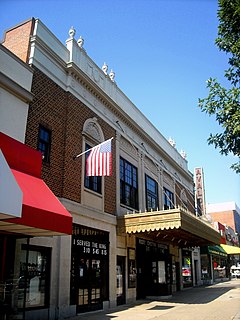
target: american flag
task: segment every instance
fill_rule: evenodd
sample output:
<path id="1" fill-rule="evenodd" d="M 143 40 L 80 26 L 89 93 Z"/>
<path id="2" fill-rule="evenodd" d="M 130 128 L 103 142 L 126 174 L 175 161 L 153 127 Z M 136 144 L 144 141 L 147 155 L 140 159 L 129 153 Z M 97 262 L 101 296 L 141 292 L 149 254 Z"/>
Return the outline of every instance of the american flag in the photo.
<path id="1" fill-rule="evenodd" d="M 112 161 L 111 142 L 112 138 L 92 148 L 87 158 L 86 163 L 86 175 L 89 176 L 111 176 L 112 174 Z"/>

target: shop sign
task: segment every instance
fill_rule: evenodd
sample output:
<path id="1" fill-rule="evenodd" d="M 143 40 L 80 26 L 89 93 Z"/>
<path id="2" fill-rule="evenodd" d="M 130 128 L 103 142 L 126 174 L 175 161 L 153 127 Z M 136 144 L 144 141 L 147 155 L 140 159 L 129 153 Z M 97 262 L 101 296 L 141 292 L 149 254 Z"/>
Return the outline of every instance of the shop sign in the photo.
<path id="1" fill-rule="evenodd" d="M 197 212 L 200 216 L 204 214 L 205 212 L 205 195 L 204 184 L 204 180 L 203 169 L 201 168 L 195 168 L 195 177 L 196 195 L 195 193 L 196 198 L 197 208 Z"/>
<path id="2" fill-rule="evenodd" d="M 141 245 L 145 246 L 146 250 L 147 251 L 151 251 L 151 248 L 157 248 L 158 252 L 165 253 L 165 250 L 168 250 L 168 246 L 164 244 L 158 243 L 153 241 L 142 239 L 138 239 L 139 246 L 140 245 Z"/>
<path id="3" fill-rule="evenodd" d="M 108 245 L 105 243 L 95 241 L 91 241 L 87 240 L 73 238 L 73 246 L 79 248 L 82 253 L 89 254 L 93 254 L 97 255 L 106 256 L 108 255 Z"/>

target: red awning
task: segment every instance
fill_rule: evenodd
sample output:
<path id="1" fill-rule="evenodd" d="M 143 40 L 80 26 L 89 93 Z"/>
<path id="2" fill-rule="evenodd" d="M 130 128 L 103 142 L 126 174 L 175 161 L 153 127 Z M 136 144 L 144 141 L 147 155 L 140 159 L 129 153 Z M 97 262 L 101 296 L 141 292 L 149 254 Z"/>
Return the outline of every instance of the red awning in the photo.
<path id="1" fill-rule="evenodd" d="M 11 169 L 17 182 L 23 193 L 22 218 L 14 218 L 0 221 L 0 229 L 9 232 L 14 232 L 34 236 L 38 236 L 72 234 L 72 216 L 65 208 L 48 187 L 42 179 L 16 170 Z"/>

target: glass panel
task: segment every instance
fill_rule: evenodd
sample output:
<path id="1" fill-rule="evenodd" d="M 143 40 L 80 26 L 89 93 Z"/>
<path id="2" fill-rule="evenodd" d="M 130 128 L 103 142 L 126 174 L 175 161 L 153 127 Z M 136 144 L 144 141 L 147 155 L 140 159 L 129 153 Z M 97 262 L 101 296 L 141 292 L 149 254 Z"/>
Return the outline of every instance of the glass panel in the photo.
<path id="1" fill-rule="evenodd" d="M 85 171 L 85 183 L 84 182 L 85 187 L 91 190 L 101 194 L 102 179 L 101 176 L 87 176 Z M 86 162 L 88 155 L 89 157 L 90 151 L 85 154 L 85 162 Z M 87 143 L 85 149 L 86 150 L 87 150 L 91 149 L 91 145 L 90 147 Z M 86 164 L 85 166 L 85 170 L 86 170 Z"/>
<path id="2" fill-rule="evenodd" d="M 158 283 L 166 283 L 166 278 L 165 265 L 165 261 L 158 261 Z"/>
<path id="3" fill-rule="evenodd" d="M 136 188 L 137 188 L 137 172 L 136 168 L 133 167 L 133 187 Z"/>
<path id="4" fill-rule="evenodd" d="M 93 276 L 91 280 L 92 280 L 91 300 L 92 303 L 97 303 L 100 298 L 100 292 L 101 279 L 100 264 L 100 260 L 96 259 L 93 259 L 92 262 L 92 276 Z"/>
<path id="5" fill-rule="evenodd" d="M 129 163 L 125 163 L 125 182 L 129 184 L 130 185 L 132 185 L 132 178 L 131 165 Z"/>
<path id="6" fill-rule="evenodd" d="M 118 265 L 116 266 L 117 280 L 117 297 L 122 295 L 123 293 L 123 275 L 122 270 L 120 265 Z"/>
<path id="7" fill-rule="evenodd" d="M 174 207 L 174 196 L 172 192 L 165 188 L 164 189 L 164 209 L 173 209 Z"/>
<path id="8" fill-rule="evenodd" d="M 191 269 L 192 271 L 191 261 L 191 257 L 186 255 L 184 256 L 183 254 L 182 263 L 182 268 L 183 286 L 185 287 L 192 286 L 192 274 Z"/>
<path id="9" fill-rule="evenodd" d="M 130 186 L 126 185 L 125 186 L 125 204 L 130 206 L 131 204 L 131 193 Z"/>
<path id="10" fill-rule="evenodd" d="M 26 307 L 37 307 L 45 305 L 46 289 L 46 268 L 47 260 L 46 256 L 39 251 L 35 251 L 31 250 L 29 252 L 27 266 L 26 263 L 26 251 L 22 250 L 20 261 L 20 270 L 19 289 L 24 288 L 25 282 L 26 281 L 27 290 L 26 295 Z M 22 301 L 21 300 L 23 292 L 19 292 L 19 302 L 21 305 Z M 24 276 L 27 274 L 27 277 Z"/>
<path id="11" fill-rule="evenodd" d="M 125 160 L 124 159 L 120 159 L 120 202 L 124 204 L 132 207 L 137 209 L 138 208 L 137 195 L 137 168 L 136 168 L 131 164 Z"/>
<path id="12" fill-rule="evenodd" d="M 120 159 L 120 179 L 123 180 L 124 180 L 124 166 L 123 161 L 124 160 Z"/>

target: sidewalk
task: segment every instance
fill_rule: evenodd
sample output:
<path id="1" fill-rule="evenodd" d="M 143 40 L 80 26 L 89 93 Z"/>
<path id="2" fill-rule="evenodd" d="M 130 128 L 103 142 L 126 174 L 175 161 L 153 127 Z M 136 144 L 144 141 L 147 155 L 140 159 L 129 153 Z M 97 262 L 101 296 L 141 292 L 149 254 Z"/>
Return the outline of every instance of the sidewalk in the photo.
<path id="1" fill-rule="evenodd" d="M 82 314 L 69 318 L 65 320 L 112 320 L 110 319 L 119 320 L 177 320 L 181 319 L 188 320 L 240 320 L 240 279 L 234 279 L 226 282 L 221 282 L 213 285 L 197 287 L 178 292 L 166 300 L 157 301 L 149 300 L 139 300 L 133 305 L 123 305 L 107 311 L 99 311 Z"/>

